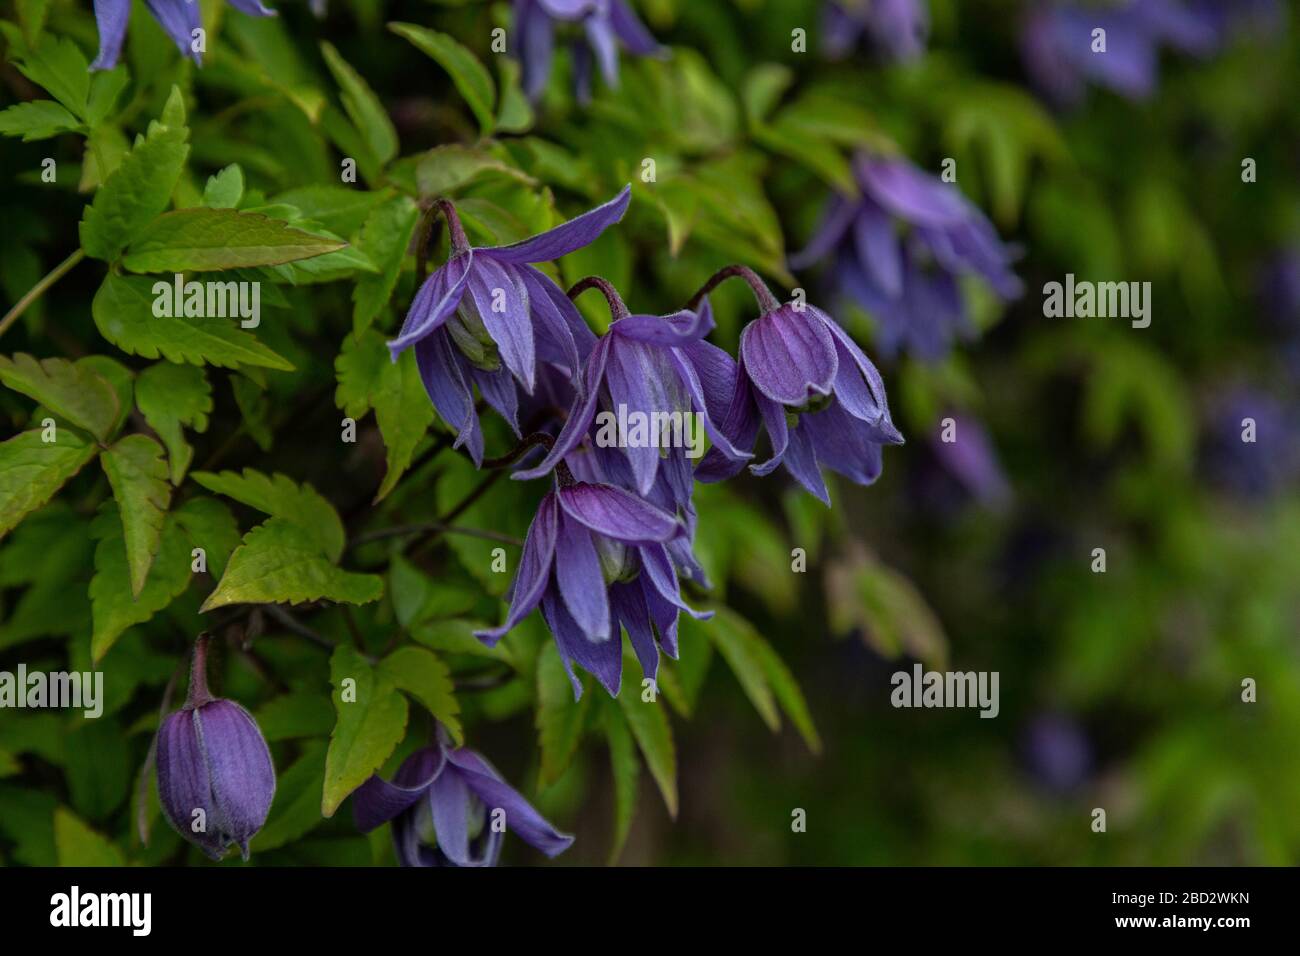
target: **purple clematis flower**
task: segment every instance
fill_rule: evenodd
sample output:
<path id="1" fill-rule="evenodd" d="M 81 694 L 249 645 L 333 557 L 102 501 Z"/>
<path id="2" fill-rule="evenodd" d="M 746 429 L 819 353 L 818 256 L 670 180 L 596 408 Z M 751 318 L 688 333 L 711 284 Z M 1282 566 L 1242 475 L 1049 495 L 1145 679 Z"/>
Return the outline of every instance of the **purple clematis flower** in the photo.
<path id="1" fill-rule="evenodd" d="M 201 63 L 201 55 L 192 49 L 193 31 L 202 27 L 199 3 L 195 0 L 146 0 L 150 13 L 176 45 L 182 54 L 189 56 L 197 63 Z M 94 10 L 100 38 L 99 52 L 90 69 L 112 69 L 117 63 L 125 37 L 130 15 L 131 0 L 94 0 Z M 266 7 L 258 0 L 226 0 L 236 9 L 253 16 L 275 16 L 276 12 Z"/>
<path id="2" fill-rule="evenodd" d="M 390 782 L 373 775 L 353 793 L 354 823 L 365 833 L 391 820 L 396 854 L 402 866 L 495 866 L 499 858 L 505 827 L 551 858 L 567 850 L 574 838 L 556 830 L 474 750 L 453 747 L 440 726 L 437 742 L 408 756 Z M 497 810 L 504 814 L 498 822 Z"/>
<path id="3" fill-rule="evenodd" d="M 942 430 L 932 442 L 932 447 L 939 464 L 974 499 L 987 507 L 999 509 L 1007 504 L 1011 496 L 1009 485 L 1001 467 L 991 437 L 978 420 L 959 415 L 952 415 L 952 441 L 944 441 Z"/>
<path id="4" fill-rule="evenodd" d="M 1045 713 L 1034 718 L 1023 734 L 1021 748 L 1024 759 L 1031 774 L 1048 790 L 1064 793 L 1075 789 L 1085 782 L 1092 768 L 1092 749 L 1085 731 L 1075 720 L 1059 714 Z"/>
<path id="5" fill-rule="evenodd" d="M 929 29 L 928 0 L 827 0 L 823 8 L 822 28 L 824 49 L 831 58 L 838 59 L 849 55 L 865 35 L 873 48 L 886 58 L 895 61 L 914 60 L 925 52 Z"/>
<path id="6" fill-rule="evenodd" d="M 1218 47 L 1223 26 L 1220 18 L 1208 5 L 1184 3 L 1177 0 L 1129 0 L 1116 6 L 1090 7 L 1071 4 L 1049 5 L 1035 9 L 1026 22 L 1022 36 L 1022 56 L 1031 77 L 1048 98 L 1065 106 L 1081 101 L 1089 82 L 1108 88 L 1131 100 L 1148 98 L 1156 88 L 1160 48 L 1167 45 L 1193 56 L 1207 56 Z M 1105 51 L 1095 50 L 1094 30 L 1105 30 Z"/>
<path id="7" fill-rule="evenodd" d="M 698 415 L 704 430 L 722 454 L 742 462 L 753 456 L 735 448 L 714 422 L 709 411 L 720 409 L 727 395 L 718 386 L 729 385 L 735 376 L 724 353 L 701 349 L 703 337 L 715 326 L 706 300 L 699 311 L 684 310 L 668 316 L 631 315 L 612 286 L 594 276 L 575 285 L 569 296 L 589 287 L 599 287 L 607 297 L 613 319 L 607 334 L 591 349 L 584 371 L 582 385 L 554 446 L 540 463 L 513 476 L 524 481 L 542 476 L 573 451 L 586 439 L 601 404 L 607 426 L 626 421 L 645 423 L 640 436 L 631 428 L 621 449 L 631 469 L 631 487 L 643 496 L 649 495 L 673 437 L 681 438 L 691 415 Z M 595 444 L 613 448 L 613 442 L 603 441 L 605 425 L 597 433 Z M 679 424 L 675 434 L 669 426 L 674 420 Z M 697 372 L 697 360 L 706 373 Z"/>
<path id="8" fill-rule="evenodd" d="M 632 54 L 642 56 L 663 56 L 667 52 L 656 41 L 625 0 L 515 0 L 515 22 L 519 40 L 523 90 L 534 102 L 540 98 L 550 73 L 556 23 L 581 26 L 583 37 L 575 40 L 572 45 L 576 91 L 579 101 L 585 103 L 590 100 L 592 59 L 593 53 L 607 85 L 615 89 L 618 84 L 618 47 L 620 43 Z"/>
<path id="9" fill-rule="evenodd" d="M 871 313 L 879 323 L 879 346 L 890 356 L 905 348 L 923 359 L 937 359 L 947 352 L 955 335 L 974 334 L 958 285 L 959 276 L 972 273 L 982 276 L 1003 300 L 1020 296 L 1023 286 L 1010 267 L 1014 250 L 1005 246 L 984 214 L 951 185 L 924 172 L 905 159 L 858 156 L 854 171 L 863 195 L 857 198 L 834 195 L 819 227 L 806 248 L 790 260 L 796 269 L 833 256 L 833 279 L 838 292 Z"/>
<path id="10" fill-rule="evenodd" d="M 189 689 L 184 707 L 168 716 L 161 725 L 156 740 L 157 786 L 161 807 L 168 822 L 182 837 L 199 847 L 213 859 L 220 859 L 231 845 L 238 845 L 245 861 L 249 854 L 248 843 L 266 821 L 277 784 L 269 750 L 256 722 L 246 709 L 233 701 L 211 697 L 206 681 L 206 635 L 199 637 L 194 648 Z"/>
<path id="11" fill-rule="evenodd" d="M 876 367 L 838 323 L 816 307 L 797 302 L 778 303 L 761 279 L 746 267 L 730 266 L 716 274 L 695 297 L 700 298 L 725 277 L 742 276 L 755 292 L 762 314 L 741 332 L 740 355 L 727 408 L 720 416 L 723 431 L 738 449 L 752 449 L 761 423 L 773 448 L 768 461 L 750 466 L 752 473 L 765 476 L 781 464 L 808 491 L 829 507 L 830 501 L 819 467 L 825 466 L 864 486 L 875 481 L 882 469 L 882 445 L 904 442 L 890 417 L 883 381 Z M 714 447 L 696 469 L 696 477 L 709 483 L 735 475 L 744 463 Z"/>
<path id="12" fill-rule="evenodd" d="M 388 344 L 394 360 L 405 349 L 413 346 L 424 385 L 437 411 L 457 432 L 455 447 L 466 445 L 476 464 L 483 462 L 483 439 L 474 399 L 474 389 L 518 431 L 518 385 L 530 396 L 535 390 L 539 361 L 553 363 L 575 376 L 596 340 L 573 304 L 549 278 L 531 264 L 556 259 L 586 245 L 623 216 L 630 198 L 630 185 L 614 199 L 548 231 L 509 246 L 471 248 L 450 202 L 441 199 L 438 205 L 448 222 L 452 251 L 446 264 L 426 279 L 415 296 L 398 336 Z"/>
<path id="13" fill-rule="evenodd" d="M 677 517 L 617 486 L 576 480 L 564 461 L 555 464 L 556 487 L 544 496 L 527 534 L 506 620 L 500 627 L 474 633 L 490 647 L 540 605 L 578 699 L 583 689 L 572 668 L 575 662 L 594 675 L 613 697 L 621 687 L 622 649 L 620 625 L 626 629 L 645 676 L 656 679 L 660 645 L 671 658 L 677 658 L 677 620 L 679 609 L 706 620 L 712 612 L 696 612 L 683 602 L 669 544 L 688 533 Z"/>

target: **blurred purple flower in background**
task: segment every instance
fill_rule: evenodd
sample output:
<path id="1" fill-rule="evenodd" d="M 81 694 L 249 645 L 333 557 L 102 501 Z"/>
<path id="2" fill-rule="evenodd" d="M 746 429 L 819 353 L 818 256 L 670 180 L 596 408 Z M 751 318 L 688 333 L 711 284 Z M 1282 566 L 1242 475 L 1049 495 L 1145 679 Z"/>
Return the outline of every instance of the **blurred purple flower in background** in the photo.
<path id="1" fill-rule="evenodd" d="M 1265 311 L 1265 318 L 1286 332 L 1300 335 L 1300 248 L 1288 248 L 1279 252 L 1261 270 L 1258 283 L 1259 296 Z"/>
<path id="2" fill-rule="evenodd" d="M 465 444 L 477 466 L 483 461 L 483 438 L 474 399 L 474 385 L 489 404 L 518 432 L 518 386 L 531 396 L 536 385 L 538 362 L 550 362 L 576 376 L 595 339 L 576 308 L 551 279 L 531 264 L 556 259 L 594 241 L 604 230 L 621 219 L 630 199 L 630 185 L 611 201 L 540 234 L 508 246 L 471 249 L 451 202 L 439 201 L 451 235 L 451 252 L 446 264 L 428 277 L 418 289 L 398 336 L 387 344 L 394 359 L 405 349 L 414 346 L 423 383 L 437 411 L 457 433 L 455 448 Z"/>
<path id="3" fill-rule="evenodd" d="M 1059 792 L 1073 790 L 1085 781 L 1092 768 L 1092 750 L 1084 730 L 1077 722 L 1066 716 L 1048 713 L 1034 717 L 1023 734 L 1022 750 L 1027 767 L 1032 776 L 1048 789 Z"/>
<path id="4" fill-rule="evenodd" d="M 193 31 L 202 27 L 199 0 L 145 0 L 152 16 L 177 46 L 182 55 L 189 56 L 197 63 L 201 63 L 202 55 L 192 49 Z M 125 37 L 130 16 L 131 0 L 94 0 L 94 10 L 100 41 L 99 52 L 90 69 L 112 69 L 117 63 Z M 266 7 L 258 0 L 226 0 L 229 4 L 244 13 L 254 16 L 276 16 L 275 11 Z"/>
<path id="5" fill-rule="evenodd" d="M 245 861 L 249 854 L 249 841 L 264 825 L 277 787 L 270 751 L 253 716 L 237 702 L 211 697 L 206 676 L 207 635 L 202 635 L 194 645 L 189 688 L 184 706 L 164 719 L 157 734 L 156 767 L 158 797 L 165 818 L 181 836 L 202 849 L 211 859 L 220 859 L 231 845 L 238 846 Z"/>
<path id="6" fill-rule="evenodd" d="M 594 55 L 606 84 L 612 88 L 618 87 L 618 49 L 619 43 L 632 54 L 643 56 L 663 56 L 666 51 L 656 41 L 625 0 L 515 0 L 515 25 L 523 76 L 523 90 L 534 102 L 540 98 L 550 74 L 556 25 L 572 24 L 581 28 L 583 37 L 574 39 L 572 47 L 576 92 L 579 101 L 585 103 L 590 99 L 592 59 Z"/>
<path id="7" fill-rule="evenodd" d="M 980 422 L 969 417 L 953 414 L 951 418 L 951 441 L 944 441 L 946 429 L 941 427 L 932 442 L 934 454 L 941 467 L 976 501 L 985 506 L 996 509 L 1006 506 L 1011 497 L 1011 490 L 1000 464 L 991 438 Z"/>
<path id="8" fill-rule="evenodd" d="M 1246 498 L 1267 498 L 1300 479 L 1300 419 L 1294 406 L 1286 406 L 1271 394 L 1250 386 L 1235 386 L 1218 397 L 1212 405 L 1203 444 L 1206 469 L 1211 479 L 1230 492 Z"/>
<path id="9" fill-rule="evenodd" d="M 990 221 L 954 186 L 917 168 L 905 159 L 859 156 L 854 164 L 861 197 L 834 196 L 807 247 L 790 260 L 796 270 L 829 258 L 832 262 L 830 277 L 838 294 L 869 312 L 879 324 L 878 342 L 883 353 L 893 356 L 904 349 L 922 359 L 938 359 L 947 353 L 955 336 L 975 333 L 957 282 L 963 274 L 980 275 L 1003 300 L 1019 297 L 1023 286 L 1010 267 L 1015 250 L 1002 243 Z"/>
<path id="10" fill-rule="evenodd" d="M 372 775 L 353 795 L 353 816 L 357 828 L 366 833 L 391 820 L 395 850 L 401 866 L 495 866 L 499 858 L 505 827 L 551 858 L 569 849 L 574 837 L 559 832 L 536 811 L 524 797 L 506 783 L 482 756 L 466 747 L 455 748 L 439 726 L 437 743 L 410 754 L 390 781 Z M 504 813 L 499 822 L 492 817 L 498 809 Z"/>
<path id="11" fill-rule="evenodd" d="M 915 59 L 925 52 L 929 28 L 928 0 L 827 0 L 823 7 L 822 32 L 823 47 L 829 57 L 836 59 L 848 56 L 865 36 L 875 51 L 888 60 L 903 61 Z"/>

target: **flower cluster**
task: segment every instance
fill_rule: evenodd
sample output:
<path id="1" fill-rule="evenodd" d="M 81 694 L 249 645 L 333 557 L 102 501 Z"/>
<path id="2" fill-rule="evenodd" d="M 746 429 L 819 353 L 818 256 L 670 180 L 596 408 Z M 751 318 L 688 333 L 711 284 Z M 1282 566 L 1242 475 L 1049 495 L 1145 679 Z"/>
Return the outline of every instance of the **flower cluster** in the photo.
<path id="1" fill-rule="evenodd" d="M 827 0 L 823 7 L 822 26 L 824 48 L 830 57 L 837 59 L 847 56 L 865 38 L 873 51 L 885 59 L 895 61 L 912 61 L 924 53 L 929 33 L 929 13 L 927 0 Z"/>
<path id="2" fill-rule="evenodd" d="M 752 270 L 734 265 L 717 272 L 683 310 L 667 315 L 632 314 L 609 282 L 590 276 L 565 293 L 535 265 L 559 258 L 593 241 L 625 214 L 630 186 L 614 199 L 556 228 L 513 245 L 476 249 L 469 244 L 451 201 L 439 200 L 432 209 L 449 223 L 449 260 L 422 283 L 397 337 L 389 343 L 393 357 L 412 347 L 429 397 L 478 467 L 503 467 L 518 461 L 517 480 L 551 477 L 552 489 L 544 495 L 528 531 L 504 624 L 477 634 L 490 645 L 539 608 L 552 633 L 577 697 L 583 692 L 573 664 L 591 673 L 612 696 L 620 692 L 624 629 L 646 677 L 656 678 L 660 649 L 675 659 L 679 611 L 705 618 L 682 598 L 682 580 L 708 586 L 692 548 L 697 515 L 692 502 L 693 480 L 721 481 L 748 467 L 758 476 L 783 466 L 798 483 L 829 506 L 823 466 L 865 486 L 882 472 L 882 446 L 903 441 L 890 416 L 883 381 L 873 363 L 833 318 L 800 299 L 780 304 Z M 705 339 L 715 326 L 706 294 L 731 275 L 742 278 L 754 291 L 760 314 L 742 331 L 738 360 Z M 712 446 L 697 463 L 679 441 L 603 441 L 595 420 L 613 411 L 649 422 L 696 420 Z M 501 460 L 485 461 L 475 391 L 523 440 Z M 613 321 L 598 339 L 586 325 L 571 299 L 593 287 L 606 297 Z M 520 436 L 519 410 L 568 408 L 533 434 Z M 759 430 L 766 431 L 771 452 L 764 461 L 754 461 Z"/>

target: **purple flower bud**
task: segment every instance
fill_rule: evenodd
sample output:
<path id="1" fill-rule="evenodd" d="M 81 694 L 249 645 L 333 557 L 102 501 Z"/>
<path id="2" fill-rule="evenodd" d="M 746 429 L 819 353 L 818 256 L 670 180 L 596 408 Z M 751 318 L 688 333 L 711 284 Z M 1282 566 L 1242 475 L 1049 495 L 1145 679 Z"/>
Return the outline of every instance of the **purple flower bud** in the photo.
<path id="1" fill-rule="evenodd" d="M 189 56 L 197 63 L 201 63 L 202 55 L 193 49 L 193 31 L 202 27 L 199 4 L 194 0 L 149 0 L 148 7 L 150 13 L 175 44 L 183 56 Z M 94 0 L 94 9 L 100 40 L 99 52 L 90 69 L 111 69 L 116 66 L 125 37 L 130 15 L 131 0 Z M 255 16 L 276 16 L 275 11 L 267 8 L 258 0 L 227 0 L 231 5 L 244 13 Z"/>
<path id="2" fill-rule="evenodd" d="M 269 749 L 253 717 L 240 704 L 211 697 L 206 682 L 206 634 L 196 641 L 192 663 L 190 686 L 185 706 L 164 719 L 157 737 L 157 787 L 164 815 L 175 830 L 214 859 L 220 859 L 231 845 L 238 845 L 245 860 L 248 856 L 248 842 L 264 824 L 274 796 L 276 781 Z"/>

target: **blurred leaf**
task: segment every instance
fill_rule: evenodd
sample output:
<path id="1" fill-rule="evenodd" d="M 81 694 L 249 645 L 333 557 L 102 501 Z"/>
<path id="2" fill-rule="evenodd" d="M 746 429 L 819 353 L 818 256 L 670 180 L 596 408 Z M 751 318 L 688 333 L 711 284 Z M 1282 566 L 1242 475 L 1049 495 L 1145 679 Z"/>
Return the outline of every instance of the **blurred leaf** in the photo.
<path id="1" fill-rule="evenodd" d="M 414 24 L 402 23 L 389 23 L 389 29 L 412 43 L 446 70 L 476 117 L 482 134 L 491 135 L 495 121 L 493 112 L 496 98 L 495 88 L 491 75 L 474 54 L 450 36 Z"/>
<path id="2" fill-rule="evenodd" d="M 72 812 L 59 806 L 54 812 L 54 834 L 58 865 L 62 867 L 116 867 L 125 865 L 125 860 L 120 850 L 111 842 L 90 828 Z"/>
<path id="3" fill-rule="evenodd" d="M 320 45 L 326 64 L 340 87 L 344 109 L 365 138 L 371 151 L 381 165 L 385 165 L 397 154 L 399 146 L 397 134 L 377 97 L 365 81 L 338 53 L 330 43 L 322 41 Z"/>
<path id="4" fill-rule="evenodd" d="M 678 804 L 676 755 L 670 723 L 664 706 L 656 702 L 643 702 L 639 695 L 624 692 L 617 699 L 624 718 L 643 755 L 647 765 L 661 792 L 670 816 L 676 817 Z"/>
<path id="5" fill-rule="evenodd" d="M 632 736 L 626 721 L 616 705 L 611 702 L 604 704 L 605 716 L 603 723 L 606 734 L 614 787 L 614 828 L 608 860 L 610 865 L 616 863 L 626 843 L 635 811 L 639 780 L 640 766 Z"/>

